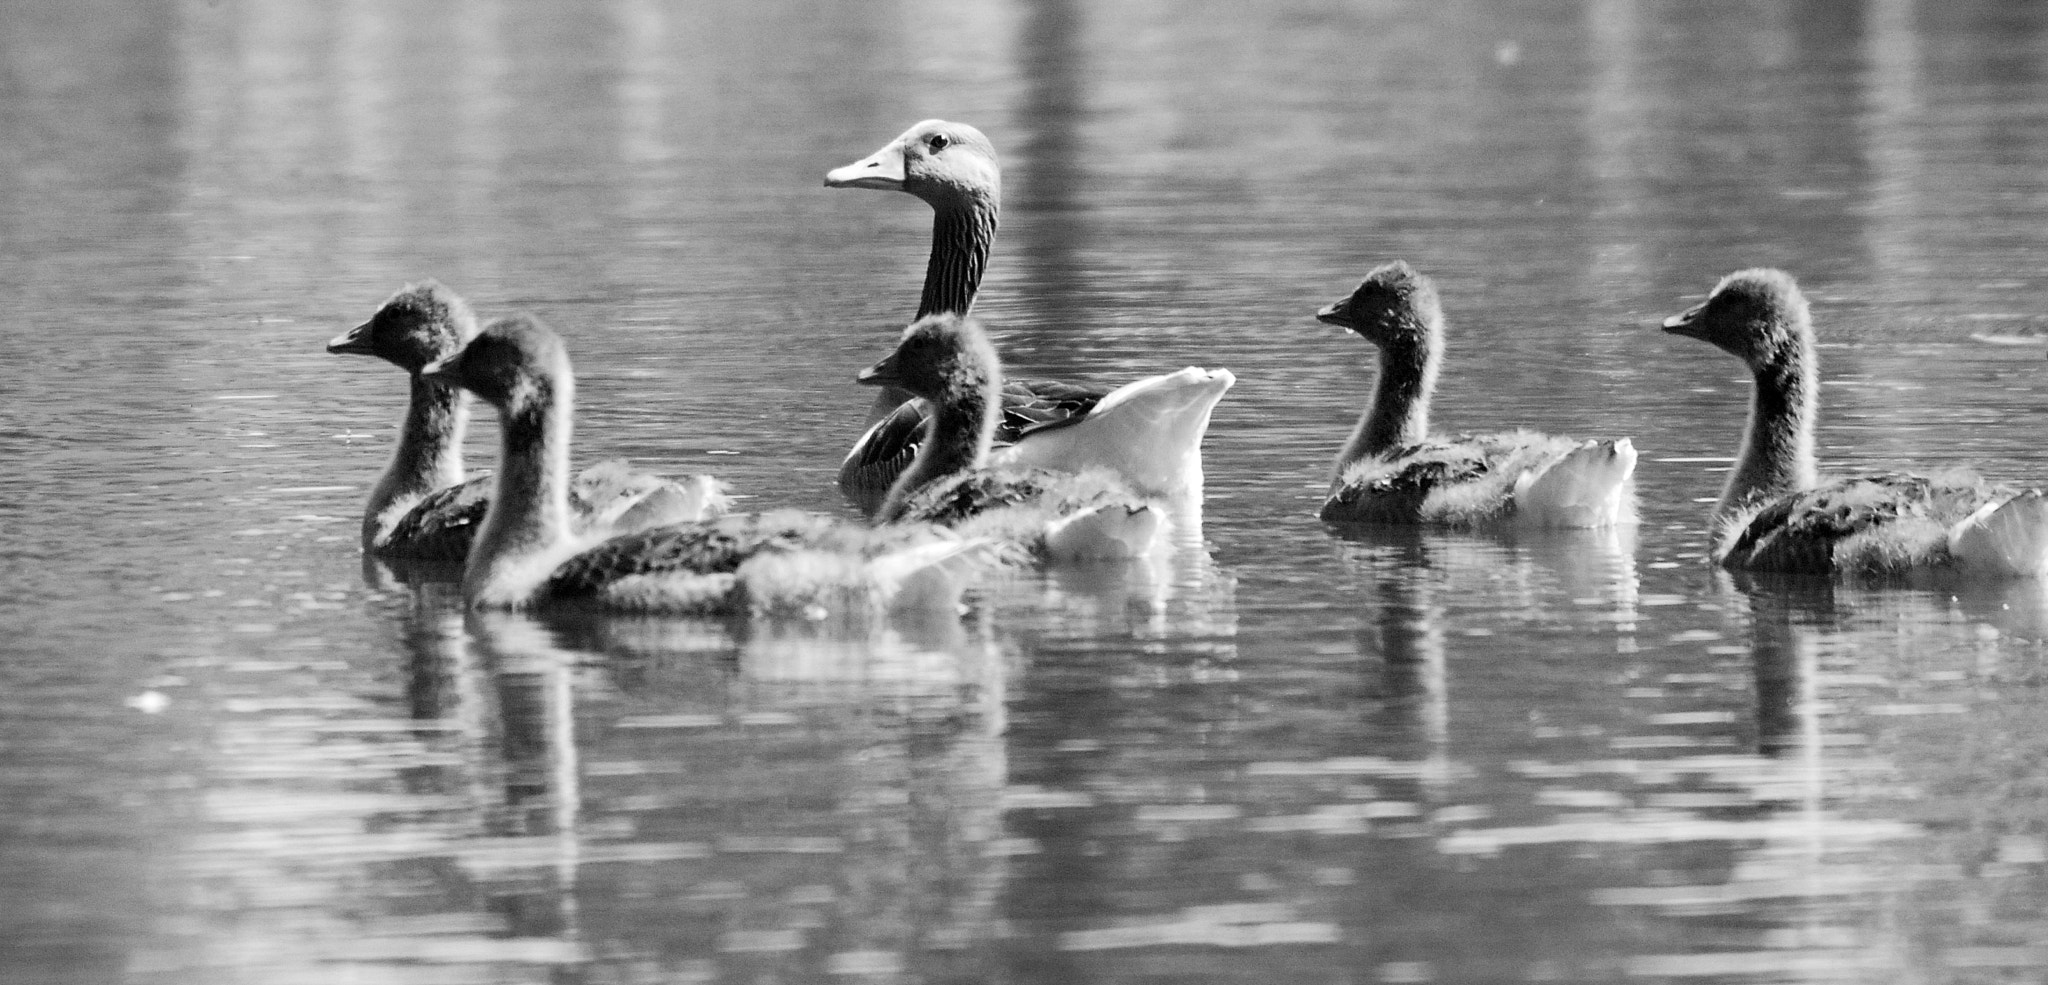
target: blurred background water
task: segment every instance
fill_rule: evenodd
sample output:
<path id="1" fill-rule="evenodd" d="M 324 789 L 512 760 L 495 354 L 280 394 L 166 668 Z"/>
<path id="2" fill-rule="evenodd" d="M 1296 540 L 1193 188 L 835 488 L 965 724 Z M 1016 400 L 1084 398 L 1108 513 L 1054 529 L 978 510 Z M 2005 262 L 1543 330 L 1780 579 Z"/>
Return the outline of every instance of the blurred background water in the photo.
<path id="1" fill-rule="evenodd" d="M 1406 2 L 1402 0 L 896 2 L 83 0 L 0 3 L 0 859 L 0 980 L 11 982 L 2037 982 L 2048 964 L 2048 617 L 2040 585 L 1945 591 L 1735 583 L 1703 566 L 1703 516 L 1736 445 L 1748 384 L 1733 359 L 1653 328 L 1739 266 L 1784 266 L 1813 297 L 1824 362 L 1822 457 L 1835 468 L 1958 462 L 2029 483 L 2048 475 L 2042 329 L 2048 306 L 2048 8 L 2020 0 Z M 441 277 L 487 313 L 533 310 L 566 334 L 582 376 L 578 457 L 722 474 L 759 504 L 842 509 L 829 481 L 871 395 L 850 383 L 914 309 L 931 214 L 908 196 L 823 190 L 821 176 L 930 115 L 976 123 L 1004 155 L 1005 221 L 979 308 L 1017 371 L 1111 382 L 1195 363 L 1237 372 L 1209 436 L 1206 544 L 1154 577 L 1024 577 L 975 592 L 963 617 L 851 635 L 800 626 L 464 615 L 445 592 L 366 584 L 354 530 L 405 398 L 398 371 L 320 348 L 409 278 Z M 1314 520 L 1327 464 L 1370 387 L 1369 351 L 1311 318 L 1372 265 L 1399 256 L 1439 279 L 1452 327 L 1438 426 L 1634 436 L 1644 523 L 1628 534 L 1534 537 L 1328 530 Z M 494 427 L 479 421 L 472 461 L 489 464 Z"/>

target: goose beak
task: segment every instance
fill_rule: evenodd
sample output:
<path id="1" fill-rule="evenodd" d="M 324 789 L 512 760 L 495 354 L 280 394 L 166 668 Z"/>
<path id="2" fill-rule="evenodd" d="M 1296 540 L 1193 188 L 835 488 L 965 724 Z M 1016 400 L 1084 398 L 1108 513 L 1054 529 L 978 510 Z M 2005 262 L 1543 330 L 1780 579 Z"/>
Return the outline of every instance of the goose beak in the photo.
<path id="1" fill-rule="evenodd" d="M 1700 317 L 1706 305 L 1703 301 L 1679 314 L 1668 317 L 1660 324 L 1663 330 L 1670 333 L 1696 338 L 1702 338 L 1697 326 Z"/>
<path id="2" fill-rule="evenodd" d="M 856 378 L 857 382 L 864 385 L 881 386 L 896 386 L 900 380 L 894 354 L 861 371 Z"/>
<path id="3" fill-rule="evenodd" d="M 893 142 L 864 159 L 828 172 L 824 180 L 825 186 L 835 188 L 867 188 L 889 190 L 903 190 L 906 174 L 904 155 L 899 143 Z"/>
<path id="4" fill-rule="evenodd" d="M 1342 328 L 1349 328 L 1348 321 L 1342 309 L 1343 301 L 1329 303 L 1317 311 L 1316 317 L 1319 321 Z"/>
<path id="5" fill-rule="evenodd" d="M 332 354 L 353 354 L 374 355 L 374 350 L 371 343 L 372 322 L 365 322 L 331 339 L 326 346 L 326 351 Z"/>

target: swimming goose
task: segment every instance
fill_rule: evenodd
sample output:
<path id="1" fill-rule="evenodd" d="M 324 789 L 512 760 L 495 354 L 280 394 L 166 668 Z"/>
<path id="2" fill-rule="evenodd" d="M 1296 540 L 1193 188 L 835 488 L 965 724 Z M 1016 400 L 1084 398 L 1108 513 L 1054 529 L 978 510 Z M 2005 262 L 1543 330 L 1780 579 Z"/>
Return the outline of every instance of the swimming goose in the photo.
<path id="1" fill-rule="evenodd" d="M 923 317 L 906 328 L 892 354 L 857 375 L 862 384 L 904 389 L 930 405 L 914 458 L 892 485 L 875 515 L 879 523 L 932 522 L 1024 544 L 1052 560 L 1083 560 L 1142 556 L 1163 544 L 1167 523 L 1161 506 L 1132 491 L 1120 476 L 1099 468 L 1075 474 L 1009 463 L 991 465 L 991 446 L 999 425 L 1003 376 L 999 358 L 977 321 L 950 312 Z M 1206 397 L 1211 406 L 1229 384 L 1213 380 Z M 1104 405 L 1120 399 L 1121 389 L 1104 398 Z"/>
<path id="2" fill-rule="evenodd" d="M 657 527 L 607 539 L 579 531 L 570 510 L 568 464 L 574 398 L 574 373 L 560 337 L 530 315 L 493 320 L 461 351 L 423 367 L 423 377 L 462 387 L 496 407 L 500 416 L 502 456 L 488 511 L 464 567 L 463 596 L 473 607 L 498 609 L 573 603 L 620 611 L 705 614 L 745 611 L 782 613 L 886 604 L 931 569 L 963 557 L 976 557 L 984 545 L 927 524 L 876 531 L 817 515 L 787 511 Z"/>
<path id="3" fill-rule="evenodd" d="M 423 366 L 459 351 L 479 331 L 471 307 L 456 292 L 431 279 L 406 285 L 381 305 L 372 318 L 328 342 L 329 353 L 377 356 L 407 371 L 411 380 L 411 397 L 394 458 L 373 488 L 365 509 L 361 538 L 363 549 L 379 556 L 458 562 L 466 556 L 489 502 L 491 485 L 488 475 L 464 481 L 462 443 L 468 415 L 466 394 L 455 386 L 421 377 Z M 578 475 L 571 488 L 571 506 L 579 530 L 625 532 L 655 525 L 707 518 L 724 512 L 729 499 L 722 485 L 707 475 L 694 475 L 678 482 L 634 471 L 621 460 L 596 464 Z"/>
<path id="4" fill-rule="evenodd" d="M 1325 521 L 1467 525 L 1500 522 L 1537 527 L 1596 527 L 1635 522 L 1631 478 L 1637 455 L 1628 438 L 1594 442 L 1524 431 L 1431 437 L 1427 412 L 1443 356 L 1444 321 L 1434 282 L 1399 260 L 1371 270 L 1352 294 L 1319 310 L 1320 321 L 1346 328 L 1379 347 L 1379 370 L 1372 401 L 1335 463 L 1329 496 L 1320 513 Z"/>
<path id="5" fill-rule="evenodd" d="M 1227 370 L 1190 369 L 1149 379 L 1151 385 L 1110 404 L 1106 387 L 1043 381 L 1007 380 L 1002 389 L 1002 418 L 995 435 L 992 462 L 1075 472 L 1103 467 L 1119 473 L 1141 494 L 1199 500 L 1202 484 L 1200 446 L 1215 401 L 1206 395 L 1220 383 L 1226 389 L 1234 379 Z M 1000 169 L 991 142 L 974 126 L 930 119 L 917 124 L 868 157 L 827 173 L 825 186 L 905 191 L 929 203 L 935 212 L 932 245 L 917 319 L 939 313 L 967 314 L 972 307 L 997 229 L 1000 203 Z M 843 493 L 865 512 L 874 512 L 912 459 L 929 407 L 898 386 L 884 386 L 869 414 L 869 427 L 843 461 L 839 481 Z"/>
<path id="6" fill-rule="evenodd" d="M 1664 331 L 1705 341 L 1743 360 L 1754 377 L 1752 408 L 1737 463 L 1714 510 L 1713 559 L 1729 569 L 1884 576 L 1920 570 L 1947 570 L 1980 577 L 2032 576 L 2048 570 L 2048 503 L 2039 492 L 1991 484 L 1967 469 L 1953 469 L 1928 476 L 1894 473 L 1820 480 L 1812 436 L 1818 409 L 1818 365 L 1808 304 L 1793 278 L 1779 270 L 1756 268 L 1724 276 L 1704 302 L 1662 322 Z"/>

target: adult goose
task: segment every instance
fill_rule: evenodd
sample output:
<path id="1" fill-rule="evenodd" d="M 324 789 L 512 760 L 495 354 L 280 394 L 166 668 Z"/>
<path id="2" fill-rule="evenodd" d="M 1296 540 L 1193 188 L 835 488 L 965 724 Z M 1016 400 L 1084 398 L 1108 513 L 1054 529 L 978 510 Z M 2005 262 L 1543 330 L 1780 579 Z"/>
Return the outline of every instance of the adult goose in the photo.
<path id="1" fill-rule="evenodd" d="M 1143 494 L 1199 501 L 1202 484 L 1201 444 L 1214 402 L 1204 395 L 1219 383 L 1226 389 L 1234 379 L 1228 371 L 1191 368 L 1141 381 L 1151 383 L 1114 404 L 1104 403 L 1110 389 L 1094 385 L 1011 379 L 1002 385 L 1001 416 L 991 452 L 992 462 L 1077 472 L 1095 468 L 1111 468 Z M 884 189 L 911 193 L 934 208 L 932 245 L 917 318 L 944 313 L 967 315 L 973 304 L 999 222 L 1001 177 L 995 151 L 988 138 L 973 126 L 933 119 L 920 122 L 866 158 L 827 173 L 827 187 Z M 869 427 L 843 461 L 839 477 L 842 492 L 865 512 L 877 510 L 898 476 L 910 465 L 930 406 L 899 386 L 884 385 L 869 413 Z"/>
<path id="2" fill-rule="evenodd" d="M 1075 473 L 1009 465 L 991 466 L 990 450 L 999 423 L 1003 376 L 999 358 L 977 321 L 949 312 L 922 317 L 906 328 L 894 352 L 857 376 L 861 384 L 904 389 L 930 405 L 914 458 L 890 487 L 875 516 L 881 523 L 932 522 L 1022 545 L 1050 560 L 1088 560 L 1143 556 L 1166 545 L 1167 510 L 1132 490 L 1121 477 L 1102 468 Z M 1207 402 L 1213 406 L 1227 384 L 1216 383 L 1206 391 Z M 1127 398 L 1121 389 L 1102 398 L 1105 406 Z"/>
<path id="3" fill-rule="evenodd" d="M 1435 283 L 1402 261 L 1375 267 L 1350 295 L 1319 310 L 1319 320 L 1348 329 L 1378 347 L 1379 369 L 1372 399 L 1337 459 L 1321 519 L 1336 522 L 1478 525 L 1497 522 L 1539 527 L 1597 527 L 1635 522 L 1632 475 L 1637 456 L 1629 438 L 1598 441 L 1549 436 L 1528 430 L 1434 437 L 1429 431 L 1429 406 L 1441 365 L 1446 328 Z"/>
<path id="4" fill-rule="evenodd" d="M 1949 469 L 1928 476 L 1897 472 L 1821 480 L 1813 447 L 1818 407 L 1818 364 L 1808 303 L 1792 277 L 1776 269 L 1754 268 L 1726 275 L 1702 303 L 1663 321 L 1664 331 L 1705 341 L 1742 360 L 1753 375 L 1752 407 L 1736 465 L 1713 511 L 1712 559 L 1731 570 L 1890 576 L 1921 570 L 1948 570 L 1975 577 L 2030 577 L 2048 571 L 2048 503 L 2039 492 L 1992 484 L 1967 469 Z"/>
<path id="5" fill-rule="evenodd" d="M 408 372 L 412 391 L 394 457 L 374 486 L 366 505 L 360 536 L 364 550 L 377 556 L 455 563 L 464 559 L 487 508 L 492 485 L 488 476 L 464 480 L 462 444 L 468 416 L 467 397 L 456 385 L 423 377 L 422 367 L 458 351 L 478 333 L 477 321 L 468 303 L 454 291 L 432 279 L 404 286 L 380 306 L 370 319 L 327 343 L 329 353 L 376 356 Z M 678 482 L 634 471 L 621 461 L 604 461 L 577 475 L 569 493 L 573 519 L 580 531 L 623 532 L 654 525 L 706 518 L 725 512 L 728 499 L 721 485 L 709 476 L 696 474 Z"/>
<path id="6" fill-rule="evenodd" d="M 495 319 L 460 351 L 425 366 L 421 376 L 465 389 L 497 408 L 503 453 L 488 511 L 465 563 L 462 582 L 465 599 L 478 609 L 578 605 L 617 611 L 690 614 L 830 612 L 894 604 L 903 590 L 948 561 L 976 557 L 984 544 L 927 524 L 874 530 L 825 516 L 788 511 L 663 526 L 605 539 L 579 530 L 570 510 L 568 465 L 574 402 L 574 372 L 559 336 L 530 316 Z"/>

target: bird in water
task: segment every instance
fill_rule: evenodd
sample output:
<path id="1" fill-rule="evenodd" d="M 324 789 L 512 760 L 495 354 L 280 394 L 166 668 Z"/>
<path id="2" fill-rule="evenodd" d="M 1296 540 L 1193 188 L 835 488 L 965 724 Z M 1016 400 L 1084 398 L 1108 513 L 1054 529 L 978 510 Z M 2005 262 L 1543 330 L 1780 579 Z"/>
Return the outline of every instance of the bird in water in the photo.
<path id="1" fill-rule="evenodd" d="M 944 588 L 952 583 L 950 563 L 970 568 L 985 558 L 987 544 L 930 524 L 910 524 L 879 530 L 825 516 L 788 510 L 661 526 L 607 538 L 577 527 L 570 506 L 568 465 L 574 408 L 574 371 L 560 338 L 537 318 L 518 316 L 494 320 L 460 351 L 422 367 L 422 377 L 463 388 L 491 404 L 499 413 L 502 454 L 487 513 L 465 564 L 462 581 L 464 598 L 477 609 L 580 606 L 613 611 L 705 615 L 747 612 L 772 616 L 876 609 L 947 597 Z"/>
<path id="2" fill-rule="evenodd" d="M 1142 557 L 1163 546 L 1170 523 L 1167 507 L 1132 490 L 1122 477 L 1104 468 L 1075 473 L 991 463 L 991 445 L 1000 426 L 1003 373 L 999 357 L 980 325 L 972 318 L 944 312 L 918 319 L 905 329 L 894 352 L 857 376 L 862 384 L 900 388 L 925 401 L 929 408 L 913 459 L 888 490 L 875 516 L 880 523 L 932 522 L 1026 546 L 1038 555 L 1055 561 Z M 1219 380 L 1195 398 L 1214 404 L 1228 384 Z M 1105 405 L 1123 399 L 1119 390 L 1104 398 Z"/>
<path id="3" fill-rule="evenodd" d="M 1319 516 L 1329 522 L 1467 525 L 1498 523 L 1551 528 L 1600 527 L 1635 522 L 1632 476 L 1637 456 L 1630 439 L 1584 440 L 1546 435 L 1528 430 L 1442 436 L 1429 433 L 1429 408 L 1443 355 L 1445 324 L 1435 283 L 1402 261 L 1375 267 L 1350 295 L 1318 311 L 1320 321 L 1348 329 L 1378 347 L 1379 367 L 1372 400 L 1335 462 L 1329 494 Z"/>
<path id="4" fill-rule="evenodd" d="M 327 352 L 378 357 L 408 372 L 411 394 L 395 454 L 369 495 L 361 528 L 363 550 L 380 557 L 458 564 L 465 558 L 489 504 L 492 483 L 488 475 L 465 479 L 462 446 L 468 418 L 467 395 L 458 387 L 422 376 L 423 367 L 458 351 L 480 330 L 471 306 L 454 291 L 432 279 L 406 285 L 384 302 L 370 319 L 328 342 Z M 583 532 L 624 532 L 662 524 L 707 518 L 725 512 L 730 501 L 722 483 L 705 474 L 674 480 L 634 471 L 622 460 L 595 464 L 574 477 L 569 500 L 575 526 Z"/>
<path id="5" fill-rule="evenodd" d="M 1815 453 L 1814 430 L 1818 413 L 1819 369 L 1808 302 L 1792 277 L 1777 269 L 1753 268 L 1726 275 L 1703 302 L 1662 322 L 1666 332 L 1702 340 L 1742 360 L 1753 375 L 1752 406 L 1737 462 L 1712 513 L 1712 559 L 1727 568 L 1746 571 L 1893 576 L 1920 571 L 1952 571 L 1966 576 L 1995 578 L 2036 576 L 2048 570 L 2048 504 L 2040 492 L 1991 483 L 1969 469 L 1951 468 L 1925 475 L 1899 472 L 1821 479 Z"/>
<path id="6" fill-rule="evenodd" d="M 1138 390 L 1038 380 L 1007 379 L 1001 388 L 1000 417 L 991 452 L 991 462 L 1074 472 L 1107 468 L 1141 494 L 1199 503 L 1202 485 L 1201 445 L 1214 403 L 1205 396 L 1235 380 L 1228 371 L 1191 368 L 1140 380 Z M 827 173 L 826 186 L 904 191 L 927 202 L 935 210 L 932 243 L 917 318 L 944 313 L 969 314 L 999 225 L 1001 171 L 991 141 L 972 125 L 926 119 L 863 159 Z M 931 407 L 900 386 L 883 385 L 869 414 L 869 426 L 842 463 L 838 482 L 844 494 L 865 512 L 874 513 L 913 457 Z M 1112 391 L 1125 394 L 1119 402 L 1107 400 Z"/>

